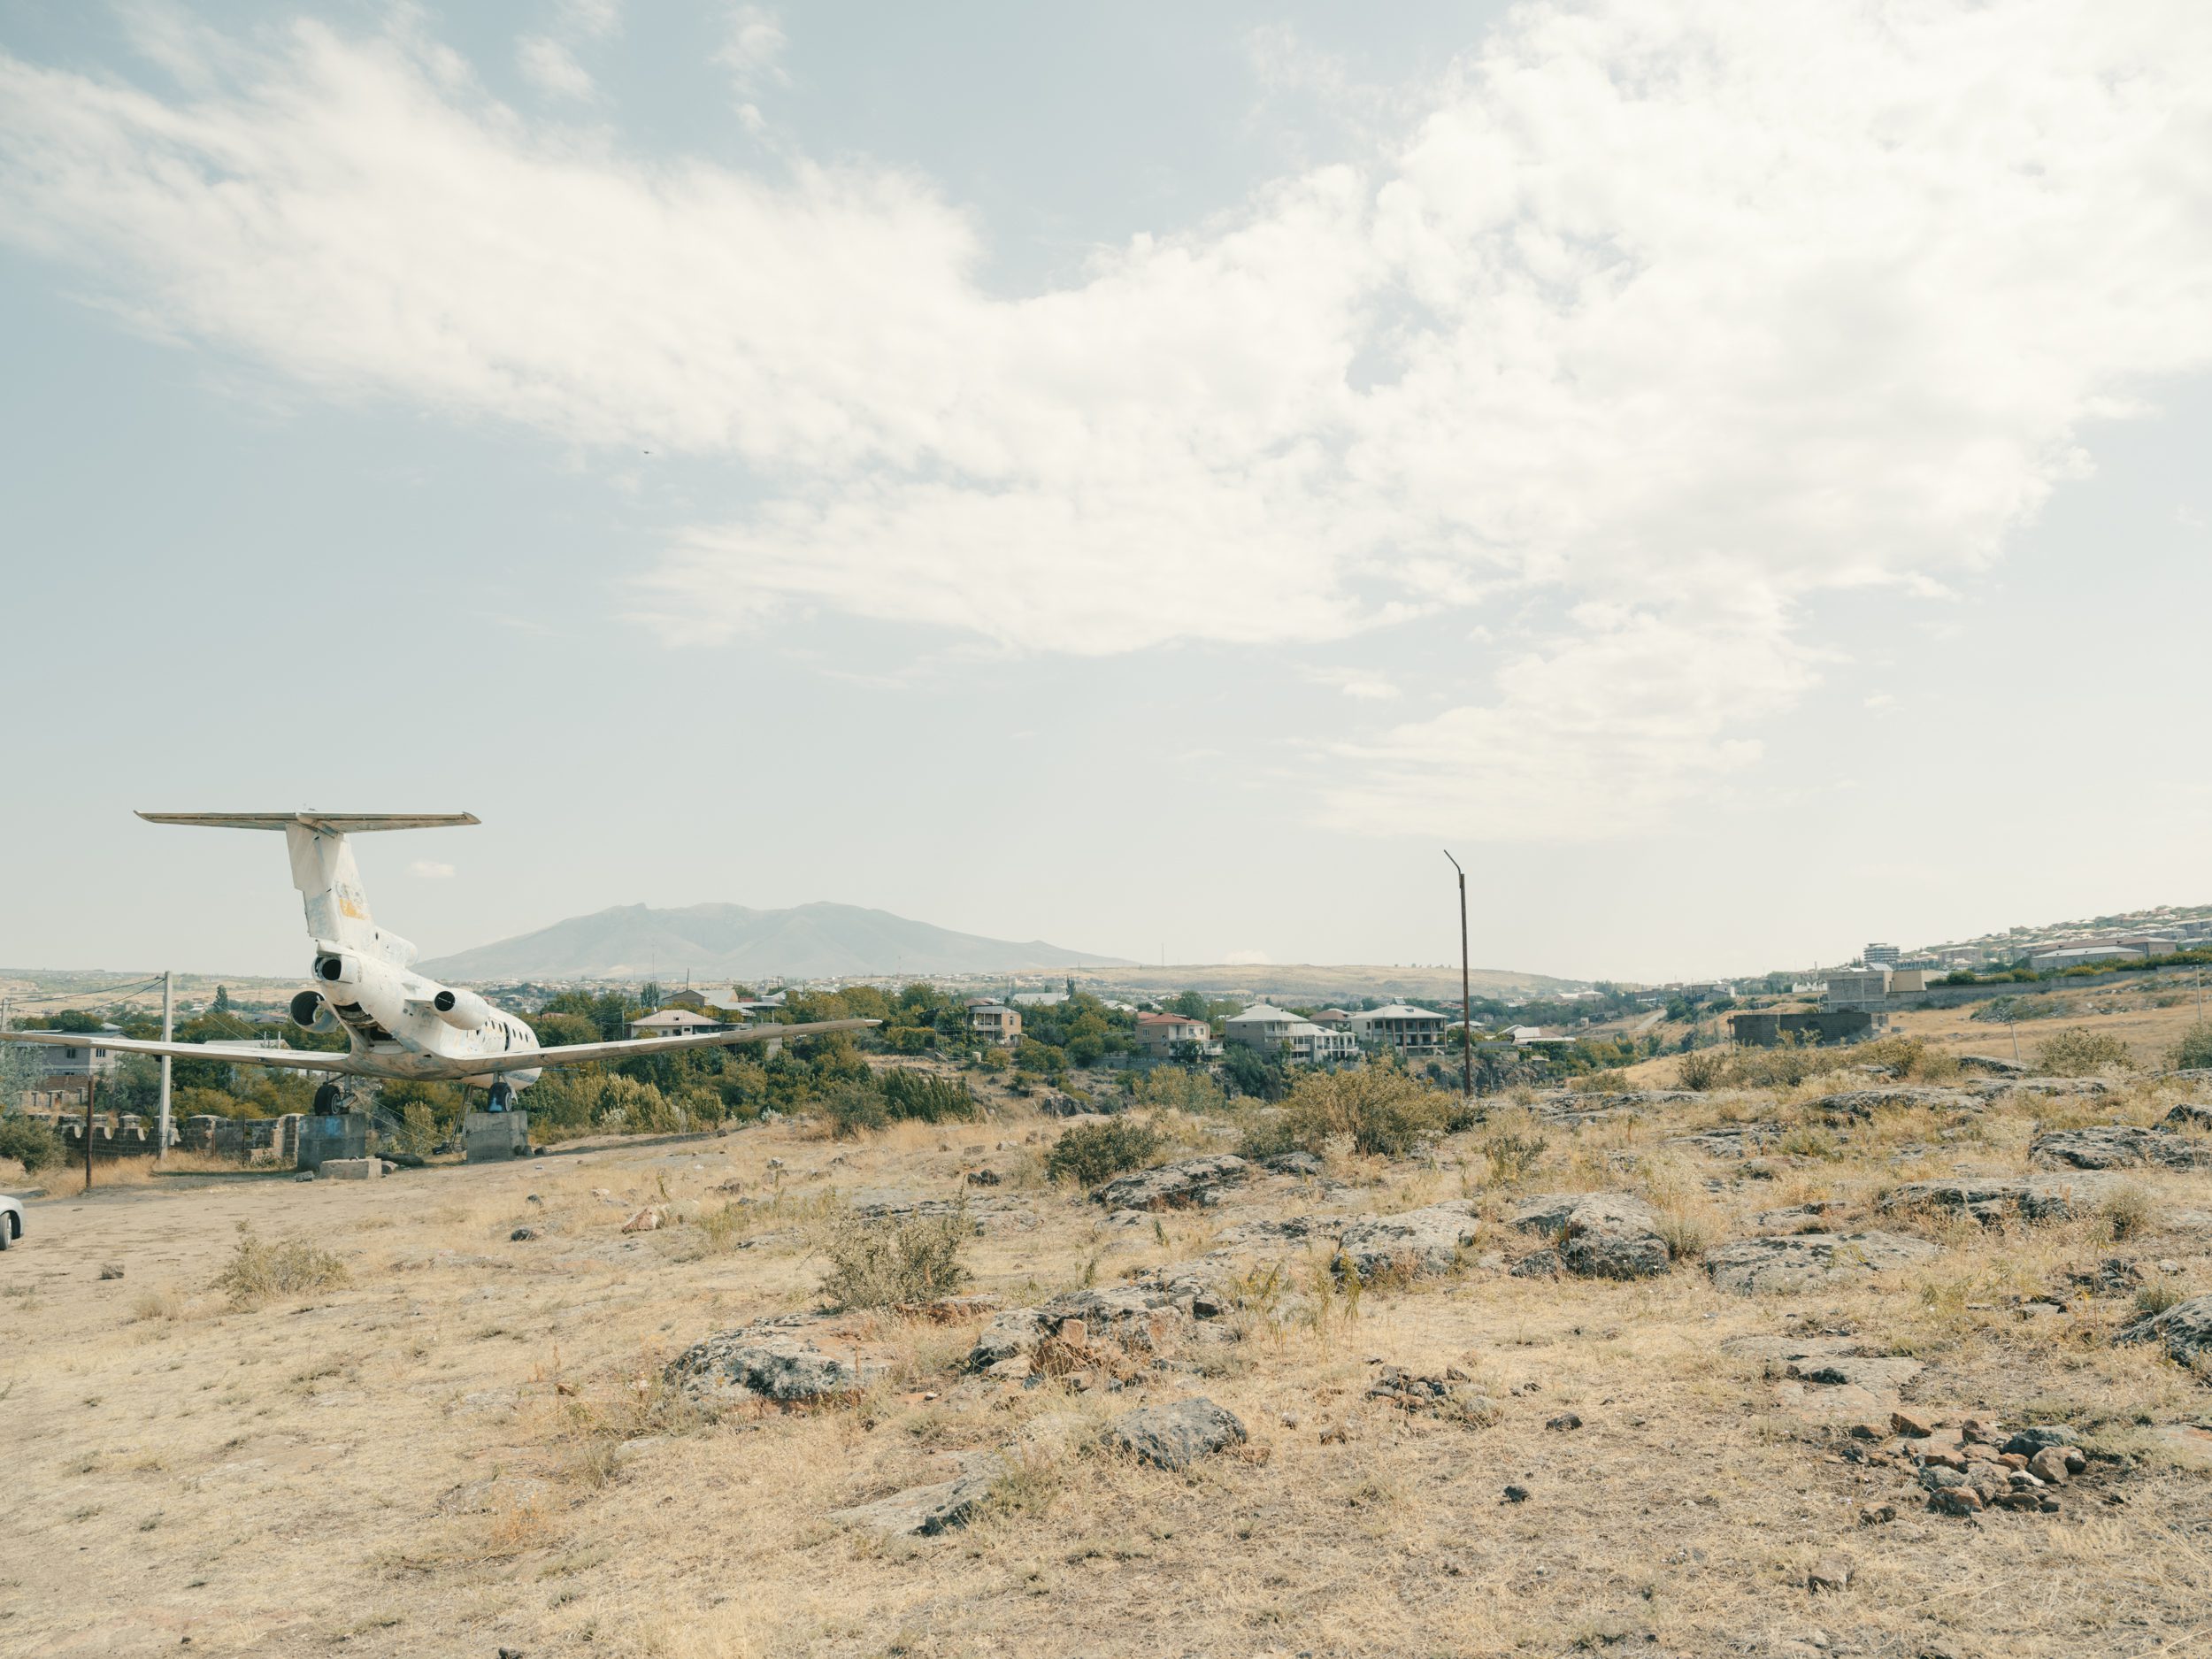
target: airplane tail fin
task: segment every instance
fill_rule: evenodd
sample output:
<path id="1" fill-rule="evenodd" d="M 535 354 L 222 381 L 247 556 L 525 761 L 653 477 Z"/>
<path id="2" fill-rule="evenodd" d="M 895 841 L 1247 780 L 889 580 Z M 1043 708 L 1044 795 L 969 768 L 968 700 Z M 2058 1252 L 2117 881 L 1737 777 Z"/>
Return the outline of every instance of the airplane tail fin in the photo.
<path id="1" fill-rule="evenodd" d="M 139 813 L 147 822 L 285 832 L 295 887 L 302 894 L 309 933 L 319 946 L 345 947 L 403 966 L 416 955 L 412 943 L 376 928 L 362 888 L 347 834 L 370 831 L 472 826 L 480 822 L 472 814 L 353 814 L 304 811 L 282 813 Z"/>

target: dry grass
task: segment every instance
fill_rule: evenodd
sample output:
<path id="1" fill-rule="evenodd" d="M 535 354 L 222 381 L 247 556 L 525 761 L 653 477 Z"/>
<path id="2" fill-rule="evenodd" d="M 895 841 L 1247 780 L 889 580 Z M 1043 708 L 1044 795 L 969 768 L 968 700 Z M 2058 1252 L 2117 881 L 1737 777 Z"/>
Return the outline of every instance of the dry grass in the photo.
<path id="1" fill-rule="evenodd" d="M 0 1568 L 0 1650 L 69 1655 L 196 1653 L 583 1655 L 1346 1655 L 1785 1652 L 1816 1630 L 1861 1653 L 2139 1655 L 2188 1633 L 2212 1589 L 2206 1450 L 2168 1431 L 2212 1414 L 2205 1382 L 2109 1334 L 2142 1310 L 2212 1286 L 2212 1239 L 2166 1225 L 2177 1210 L 2212 1210 L 2212 1177 L 2149 1170 L 2098 1215 L 2035 1228 L 1877 1216 L 1880 1193 L 1915 1176 L 2017 1172 L 2055 1104 L 2011 1095 L 1967 1115 L 1918 1110 L 1826 1125 L 1815 1092 L 1704 1096 L 1686 1111 L 1571 1127 L 1531 1117 L 1452 1137 L 1423 1160 L 1334 1154 L 1329 1187 L 1269 1177 L 1212 1210 L 1117 1227 L 1077 1194 L 1033 1183 L 1056 1126 L 1029 1118 L 893 1129 L 836 1144 L 800 1126 L 355 1184 L 149 1187 L 38 1203 L 23 1248 L 0 1260 L 0 1389 L 15 1437 L 10 1558 Z M 1225 1284 L 1230 1344 L 1181 1340 L 1108 1365 L 1125 1392 L 963 1378 L 956 1366 L 977 1325 L 852 1313 L 837 1328 L 894 1363 L 887 1383 L 834 1411 L 704 1417 L 660 1385 L 665 1360 L 706 1333 L 818 1302 L 823 1225 L 856 1202 L 972 1193 L 974 1286 L 1018 1303 L 1214 1250 L 1238 1223 L 1316 1210 L 1395 1211 L 1465 1194 L 1502 1216 L 1519 1190 L 1632 1190 L 1653 1202 L 1683 1263 L 1662 1279 L 1627 1284 L 1516 1279 L 1473 1261 L 1534 1244 L 1493 1223 L 1456 1274 L 1388 1287 L 1339 1281 L 1324 1243 L 1241 1253 Z M 1938 1415 L 2062 1416 L 2131 1464 L 2121 1508 L 2084 1496 L 2057 1517 L 1994 1516 L 1971 1528 L 1910 1508 L 1896 1475 L 1836 1460 L 1836 1429 L 1728 1341 L 1808 1327 L 1924 1363 L 1913 1399 Z M 1923 1268 L 1771 1299 L 1718 1294 L 1694 1258 L 1750 1231 L 1755 1212 L 1817 1202 L 1838 1226 L 1912 1229 L 1944 1246 Z M 1245 1451 L 1171 1476 L 1092 1451 L 1102 1425 L 1132 1402 L 1202 1392 L 1239 1414 L 1253 1438 Z M 938 1540 L 880 1540 L 831 1522 L 830 1511 L 948 1475 L 947 1452 L 1002 1448 L 1012 1469 L 972 1525 Z M 215 1285 L 242 1256 L 240 1224 L 345 1265 L 347 1279 L 233 1303 Z M 1377 1359 L 1432 1375 L 1456 1368 L 1499 1411 L 1494 1427 L 1411 1415 L 1366 1395 Z M 1689 1127 L 1773 1120 L 1828 1139 L 1752 1166 L 1671 1143 Z M 2176 1093 L 2139 1082 L 2088 1118 L 2154 1121 Z M 1834 1553 L 1858 1565 L 1851 1592 L 1811 1602 L 1802 1573 Z M 2092 1294 L 2073 1284 L 2115 1255 L 2138 1263 L 2143 1286 Z M 1509 1130 L 1547 1145 L 1495 1162 L 1486 1138 Z M 626 1237 L 621 1222 L 650 1203 L 676 1225 Z M 1883 1501 L 1901 1517 L 1863 1530 L 1858 1511 Z M 2057 1292 L 2064 1315 L 2023 1311 Z M 1177 1134 L 1220 1144 L 1200 1119 Z"/>

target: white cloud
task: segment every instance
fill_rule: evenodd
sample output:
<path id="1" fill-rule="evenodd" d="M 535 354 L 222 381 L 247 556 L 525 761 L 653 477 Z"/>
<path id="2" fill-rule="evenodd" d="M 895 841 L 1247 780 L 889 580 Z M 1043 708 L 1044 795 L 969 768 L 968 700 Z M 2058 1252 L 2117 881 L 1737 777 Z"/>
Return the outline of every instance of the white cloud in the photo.
<path id="1" fill-rule="evenodd" d="M 769 8 L 745 4 L 732 9 L 724 43 L 714 60 L 730 73 L 733 87 L 749 99 L 764 86 L 788 86 L 791 79 L 780 62 L 788 42 L 778 13 Z"/>
<path id="2" fill-rule="evenodd" d="M 456 868 L 452 864 L 426 860 L 415 860 L 407 866 L 407 874 L 426 879 L 448 879 L 456 875 Z"/>
<path id="3" fill-rule="evenodd" d="M 1832 6 L 1809 0 L 1526 6 L 1430 94 L 1426 113 L 1356 161 L 1282 180 L 1220 221 L 1102 251 L 1080 282 L 1011 300 L 983 289 L 979 227 L 910 173 L 800 163 L 778 184 L 703 162 L 645 163 L 492 102 L 452 56 L 403 33 L 364 41 L 302 24 L 272 56 L 212 50 L 177 100 L 0 57 L 0 234 L 96 272 L 150 326 L 247 350 L 308 383 L 527 424 L 565 442 L 735 457 L 764 487 L 758 508 L 677 535 L 634 607 L 672 639 L 710 643 L 805 605 L 968 633 L 1011 649 L 1108 654 L 1194 641 L 1294 647 L 1439 607 L 1475 612 L 1547 594 L 1569 620 L 1437 717 L 1347 748 L 1326 811 L 1347 826 L 1491 834 L 1623 833 L 1752 765 L 1760 733 L 1816 676 L 1822 595 L 1846 586 L 1934 594 L 1989 560 L 2058 484 L 2086 468 L 2076 429 L 2132 410 L 2147 379 L 2212 362 L 2212 15 L 2185 4 Z M 773 12 L 742 8 L 722 59 L 744 90 L 777 82 L 784 40 Z"/>
<path id="4" fill-rule="evenodd" d="M 591 76 L 565 45 L 545 35 L 526 36 L 518 43 L 518 66 L 527 81 L 549 96 L 587 102 L 596 96 L 597 88 Z"/>
<path id="5" fill-rule="evenodd" d="M 1383 677 L 1362 670 L 1345 668 L 1313 668 L 1306 671 L 1306 677 L 1315 683 L 1333 687 L 1347 696 L 1367 701 L 1394 700 L 1402 695 L 1400 687 Z"/>

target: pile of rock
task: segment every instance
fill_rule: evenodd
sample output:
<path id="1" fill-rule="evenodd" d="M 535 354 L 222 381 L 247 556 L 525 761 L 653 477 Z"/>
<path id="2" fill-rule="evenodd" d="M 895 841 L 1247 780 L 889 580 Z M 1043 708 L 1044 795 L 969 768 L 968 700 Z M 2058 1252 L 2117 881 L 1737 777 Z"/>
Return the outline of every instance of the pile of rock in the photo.
<path id="1" fill-rule="evenodd" d="M 1156 1353 L 1172 1332 L 1195 1335 L 1195 1328 L 1228 1312 L 1228 1301 L 1193 1270 L 1170 1268 L 1125 1285 L 1067 1292 L 1035 1307 L 1005 1310 L 993 1317 L 971 1349 L 964 1364 L 969 1370 L 1017 1381 L 1037 1371 L 1040 1348 L 1056 1342 L 1061 1351 L 1052 1363 L 1066 1372 L 1094 1367 L 1119 1377 L 1131 1368 L 1105 1356 L 1101 1345 L 1109 1344 L 1128 1355 Z M 1217 1340 L 1233 1340 L 1230 1333 L 1219 1332 Z M 1060 1364 L 1073 1356 L 1083 1363 Z"/>
<path id="2" fill-rule="evenodd" d="M 1339 1275 L 1356 1274 L 1362 1282 L 1448 1272 L 1456 1265 L 1462 1248 L 1475 1241 L 1480 1230 L 1475 1205 L 1469 1201 L 1451 1201 L 1387 1216 L 1360 1216 L 1346 1219 L 1339 1234 L 1335 1264 Z"/>
<path id="3" fill-rule="evenodd" d="M 1100 1442 L 1108 1449 L 1125 1453 L 1162 1470 L 1181 1470 L 1200 1457 L 1246 1442 L 1248 1436 L 1243 1423 L 1232 1413 L 1202 1396 L 1159 1406 L 1145 1406 L 1124 1414 L 1107 1425 Z"/>
<path id="4" fill-rule="evenodd" d="M 1947 1432 L 1931 1420 L 1901 1411 L 1892 1417 L 1891 1429 L 1908 1439 L 1906 1455 L 1916 1467 L 1919 1485 L 1928 1493 L 1928 1509 L 1938 1513 L 1968 1517 L 1991 1509 L 2053 1514 L 2062 1509 L 2058 1491 L 2088 1469 L 2089 1461 L 2072 1430 L 2062 1426 L 2028 1427 L 2008 1432 L 1990 1420 L 1970 1417 Z"/>
<path id="5" fill-rule="evenodd" d="M 2119 1187 L 2120 1178 L 2096 1171 L 2085 1171 L 2063 1177 L 1966 1178 L 1904 1183 L 1884 1194 L 1878 1207 L 1885 1212 L 1905 1213 L 1920 1210 L 1965 1214 L 1987 1225 L 2015 1217 L 2026 1221 L 2062 1221 L 2090 1214 Z"/>
<path id="6" fill-rule="evenodd" d="M 1474 1427 L 1491 1427 L 1502 1419 L 1502 1410 L 1497 1402 L 1473 1387 L 1471 1379 L 1455 1368 L 1448 1368 L 1440 1376 L 1417 1374 L 1397 1366 L 1385 1365 L 1367 1392 L 1367 1397 L 1385 1402 L 1409 1414 L 1431 1417 Z"/>

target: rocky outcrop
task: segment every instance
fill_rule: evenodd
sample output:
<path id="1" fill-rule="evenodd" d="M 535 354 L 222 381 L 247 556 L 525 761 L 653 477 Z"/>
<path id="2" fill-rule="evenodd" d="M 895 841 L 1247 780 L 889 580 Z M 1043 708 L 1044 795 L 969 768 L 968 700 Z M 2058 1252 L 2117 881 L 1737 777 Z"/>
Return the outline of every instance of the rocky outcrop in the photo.
<path id="1" fill-rule="evenodd" d="M 2172 1131 L 2212 1133 L 2212 1105 L 2185 1102 L 2173 1107 L 2162 1120 L 2165 1126 Z"/>
<path id="2" fill-rule="evenodd" d="M 1124 1414 L 1107 1425 L 1101 1442 L 1112 1449 L 1126 1452 L 1162 1470 L 1181 1470 L 1201 1457 L 1247 1440 L 1243 1424 L 1232 1413 L 1202 1396 L 1164 1406 L 1145 1406 Z"/>
<path id="3" fill-rule="evenodd" d="M 1838 1277 L 1864 1275 L 1924 1262 L 1938 1255 L 1936 1247 L 1918 1239 L 1881 1232 L 1870 1231 L 1846 1234 L 1799 1235 L 1745 1240 L 1721 1248 L 1706 1257 L 1705 1264 L 1717 1287 L 1742 1294 L 1810 1289 Z"/>
<path id="4" fill-rule="evenodd" d="M 1522 1231 L 1540 1233 L 1549 1239 L 1563 1271 L 1583 1277 L 1629 1279 L 1663 1274 L 1671 1263 L 1671 1251 L 1658 1230 L 1658 1216 L 1647 1202 L 1630 1194 L 1615 1193 L 1555 1195 L 1526 1201 L 1513 1214 L 1512 1225 Z"/>
<path id="5" fill-rule="evenodd" d="M 1464 1201 L 1452 1201 L 1386 1217 L 1367 1216 L 1348 1220 L 1340 1235 L 1336 1259 L 1340 1271 L 1355 1271 L 1363 1281 L 1396 1274 L 1407 1276 L 1448 1272 L 1456 1264 L 1459 1248 L 1474 1241 L 1479 1231 L 1473 1204 Z"/>
<path id="6" fill-rule="evenodd" d="M 2028 1068 L 2023 1062 L 1995 1056 L 1975 1055 L 1961 1055 L 1956 1057 L 1957 1064 L 1963 1071 L 2005 1078 L 2025 1076 Z"/>
<path id="7" fill-rule="evenodd" d="M 2113 1340 L 2117 1345 L 2156 1341 L 2162 1343 L 2170 1357 L 2186 1365 L 2212 1362 L 2212 1294 L 2187 1300 L 2124 1329 Z"/>
<path id="8" fill-rule="evenodd" d="M 1212 1201 L 1221 1188 L 1245 1180 L 1252 1168 L 1242 1157 L 1224 1154 L 1189 1159 L 1115 1177 L 1091 1192 L 1090 1198 L 1110 1210 L 1183 1208 Z"/>
<path id="9" fill-rule="evenodd" d="M 1896 1085 L 1885 1087 L 1839 1091 L 1813 1102 L 1832 1119 L 1865 1120 L 1878 1111 L 1920 1109 L 1939 1110 L 1966 1110 L 1980 1104 L 1979 1097 L 1969 1092 L 1926 1086 Z"/>
<path id="10" fill-rule="evenodd" d="M 2118 1178 L 2093 1171 L 2071 1175 L 2024 1178 L 1965 1178 L 1905 1183 L 1887 1192 L 1878 1205 L 1884 1212 L 1902 1213 L 1923 1210 L 1966 1214 L 1987 1225 L 2012 1217 L 2032 1221 L 2065 1220 L 2093 1212 L 2121 1183 Z"/>
<path id="11" fill-rule="evenodd" d="M 807 1403 L 852 1394 L 889 1371 L 888 1362 L 859 1356 L 853 1348 L 826 1350 L 818 1347 L 798 1322 L 759 1322 L 753 1325 L 712 1336 L 685 1351 L 665 1367 L 664 1380 L 686 1396 L 709 1405 L 761 1402 L 787 1405 Z"/>
<path id="12" fill-rule="evenodd" d="M 2212 1163 L 2212 1154 L 2188 1140 L 2162 1129 L 2114 1124 L 2053 1132 L 2038 1137 L 2031 1147 L 2031 1162 L 2046 1168 L 2067 1167 L 2094 1171 L 2158 1165 L 2185 1170 Z"/>
<path id="13" fill-rule="evenodd" d="M 961 1472 L 953 1479 L 910 1488 L 864 1504 L 831 1512 L 831 1519 L 887 1536 L 933 1536 L 966 1524 L 987 1500 L 1007 1471 L 1004 1460 L 994 1453 L 960 1454 Z"/>

